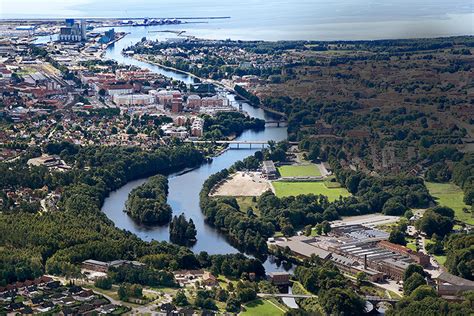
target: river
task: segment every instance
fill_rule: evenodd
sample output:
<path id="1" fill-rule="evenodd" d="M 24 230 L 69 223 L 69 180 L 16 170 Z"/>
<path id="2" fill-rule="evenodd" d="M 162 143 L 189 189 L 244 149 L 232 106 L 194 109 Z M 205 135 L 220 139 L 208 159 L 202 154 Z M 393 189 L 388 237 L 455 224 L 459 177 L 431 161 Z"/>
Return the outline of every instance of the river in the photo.
<path id="1" fill-rule="evenodd" d="M 168 202 L 171 206 L 174 214 L 184 213 L 188 218 L 192 218 L 196 226 L 197 232 L 197 243 L 191 248 L 195 252 L 205 251 L 211 254 L 223 254 L 240 252 L 232 246 L 223 234 L 207 224 L 199 206 L 199 193 L 205 180 L 211 175 L 256 152 L 257 148 L 231 148 L 219 156 L 214 158 L 212 162 L 204 164 L 198 168 L 188 172 L 169 175 L 169 191 Z M 118 228 L 125 229 L 135 234 L 144 240 L 164 240 L 169 241 L 169 226 L 146 226 L 135 223 L 123 210 L 130 191 L 147 180 L 142 179 L 130 182 L 116 191 L 112 192 L 105 201 L 102 210 L 115 224 Z M 123 39 L 108 48 L 104 57 L 115 60 L 120 63 L 139 66 L 175 79 L 189 83 L 193 82 L 193 78 L 183 74 L 163 69 L 154 65 L 132 59 L 121 54 L 122 49 L 148 35 L 149 28 L 141 27 L 127 28 L 130 33 Z M 247 130 L 236 139 L 240 140 L 272 140 L 279 141 L 287 138 L 286 127 L 267 127 L 262 131 L 255 131 Z M 267 113 L 261 109 L 253 107 L 244 102 L 241 107 L 251 116 L 263 119 L 270 119 L 274 118 L 271 113 Z M 264 264 L 267 271 L 280 271 L 284 270 L 283 266 L 277 264 L 270 257 Z M 153 38 L 157 38 L 165 33 L 153 33 Z M 228 96 L 233 99 L 232 95 Z"/>

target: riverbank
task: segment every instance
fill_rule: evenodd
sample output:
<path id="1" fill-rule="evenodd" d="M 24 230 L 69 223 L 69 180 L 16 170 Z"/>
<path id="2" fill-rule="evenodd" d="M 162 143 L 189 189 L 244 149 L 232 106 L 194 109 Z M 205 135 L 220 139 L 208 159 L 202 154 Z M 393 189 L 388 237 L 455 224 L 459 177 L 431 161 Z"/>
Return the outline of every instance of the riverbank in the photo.
<path id="1" fill-rule="evenodd" d="M 253 104 L 244 96 L 237 92 L 234 88 L 214 79 L 204 78 L 198 76 L 190 72 L 186 71 L 173 67 L 164 65 L 158 62 L 149 60 L 143 55 L 133 55 L 129 57 L 141 62 L 149 63 L 167 70 L 174 71 L 191 77 L 197 79 L 202 82 L 209 82 L 237 96 L 244 101 L 255 107 L 258 107 L 265 111 L 282 117 L 286 117 L 285 113 L 269 108 L 261 104 L 257 105 Z"/>
<path id="2" fill-rule="evenodd" d="M 168 175 L 169 182 L 168 203 L 172 208 L 174 216 L 183 213 L 188 219 L 192 219 L 195 224 L 197 232 L 197 243 L 190 248 L 195 254 L 204 251 L 210 254 L 228 254 L 240 252 L 225 235 L 207 223 L 199 205 L 199 194 L 205 181 L 212 175 L 255 153 L 259 148 L 240 148 L 239 150 L 227 147 L 213 157 L 212 162 L 205 163 L 195 169 Z M 169 226 L 149 227 L 136 224 L 122 211 L 130 191 L 146 181 L 146 178 L 129 183 L 110 194 L 103 205 L 102 210 L 106 215 L 117 227 L 129 231 L 145 241 L 169 241 Z M 188 84 L 192 84 L 196 76 L 185 72 L 176 70 L 171 67 L 165 68 L 157 63 L 153 63 L 144 58 L 140 59 L 122 54 L 122 50 L 126 48 L 131 42 L 136 42 L 147 36 L 149 30 L 142 28 L 132 28 L 128 36 L 108 48 L 105 57 L 121 64 L 134 65 L 161 74 L 174 80 L 182 81 Z M 286 127 L 269 126 L 262 130 L 247 130 L 237 137 L 236 140 L 247 141 L 281 141 L 287 138 Z M 274 120 L 274 115 L 242 101 L 242 110 L 247 112 L 249 116 L 265 120 Z M 264 266 L 267 271 L 286 271 L 291 268 L 270 257 L 264 262 Z M 228 98 L 232 101 L 236 100 L 232 89 L 224 88 L 229 91 Z"/>

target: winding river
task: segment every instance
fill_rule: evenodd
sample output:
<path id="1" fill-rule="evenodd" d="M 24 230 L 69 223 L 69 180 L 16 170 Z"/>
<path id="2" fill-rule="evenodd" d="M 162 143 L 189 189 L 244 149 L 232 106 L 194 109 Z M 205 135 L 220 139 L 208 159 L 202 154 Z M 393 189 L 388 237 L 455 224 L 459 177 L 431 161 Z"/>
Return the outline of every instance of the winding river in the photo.
<path id="1" fill-rule="evenodd" d="M 205 180 L 211 175 L 254 153 L 258 148 L 232 148 L 219 156 L 214 158 L 212 162 L 204 164 L 198 168 L 188 172 L 173 174 L 169 176 L 169 191 L 168 202 L 171 206 L 174 214 L 184 213 L 188 218 L 192 218 L 196 226 L 197 232 L 197 243 L 191 248 L 195 252 L 205 251 L 211 254 L 219 254 L 236 253 L 240 251 L 232 246 L 223 234 L 207 224 L 199 206 L 199 193 Z M 155 226 L 151 227 L 137 224 L 123 211 L 129 192 L 146 181 L 146 178 L 130 182 L 116 191 L 112 192 L 105 201 L 102 210 L 115 224 L 118 228 L 125 229 L 137 235 L 144 240 L 169 240 L 169 226 Z M 193 83 L 193 78 L 184 74 L 166 70 L 154 65 L 127 57 L 121 54 L 122 49 L 127 47 L 145 37 L 154 39 L 158 38 L 162 39 L 171 34 L 167 33 L 152 32 L 161 29 L 158 27 L 138 27 L 116 28 L 116 31 L 124 31 L 129 33 L 128 35 L 107 49 L 105 57 L 115 60 L 120 63 L 138 66 L 187 83 Z M 262 131 L 246 131 L 236 139 L 241 140 L 272 140 L 279 141 L 287 138 L 287 132 L 285 127 L 268 127 Z M 271 119 L 273 115 L 243 102 L 242 107 L 251 116 L 263 119 Z M 276 263 L 273 258 L 268 258 L 264 265 L 267 271 L 280 271 L 288 268 Z"/>

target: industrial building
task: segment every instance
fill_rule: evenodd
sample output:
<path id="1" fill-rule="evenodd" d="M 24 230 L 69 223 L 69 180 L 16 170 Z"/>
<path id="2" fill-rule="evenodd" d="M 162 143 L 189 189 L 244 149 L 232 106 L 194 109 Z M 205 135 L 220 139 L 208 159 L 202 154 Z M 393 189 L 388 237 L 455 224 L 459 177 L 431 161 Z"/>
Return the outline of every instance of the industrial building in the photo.
<path id="1" fill-rule="evenodd" d="M 342 270 L 354 274 L 362 270 L 372 280 L 380 280 L 385 276 L 398 281 L 403 279 L 404 272 L 410 264 L 419 264 L 425 267 L 429 265 L 429 256 L 425 254 L 414 251 L 402 246 L 391 243 L 387 241 L 389 234 L 385 232 L 358 224 L 337 227 L 333 227 L 329 236 L 308 237 L 304 236 L 297 236 L 289 238 L 280 238 L 268 242 L 269 247 L 278 247 L 285 250 L 287 246 L 293 255 L 302 259 L 316 256 L 325 261 L 331 261 Z"/>
<path id="2" fill-rule="evenodd" d="M 263 175 L 269 180 L 277 178 L 278 174 L 277 175 L 277 170 L 275 166 L 273 161 L 263 161 L 263 167 L 262 172 L 263 170 Z"/>
<path id="3" fill-rule="evenodd" d="M 114 29 L 110 29 L 110 30 L 104 32 L 104 35 L 100 37 L 101 38 L 97 41 L 101 44 L 107 44 L 114 40 L 115 38 L 115 31 Z"/>
<path id="4" fill-rule="evenodd" d="M 113 102 L 118 105 L 149 105 L 154 103 L 156 99 L 152 96 L 148 94 L 114 94 L 113 97 Z"/>
<path id="5" fill-rule="evenodd" d="M 89 259 L 82 262 L 82 269 L 90 271 L 102 272 L 106 273 L 111 268 L 117 268 L 126 265 L 138 267 L 142 267 L 146 265 L 145 264 L 137 261 L 121 260 L 117 260 L 106 262 L 90 259 Z"/>
<path id="6" fill-rule="evenodd" d="M 436 278 L 438 295 L 449 299 L 450 298 L 456 299 L 458 297 L 463 293 L 469 291 L 474 291 L 474 282 L 451 274 L 447 272 L 443 272 Z"/>
<path id="7" fill-rule="evenodd" d="M 59 41 L 64 42 L 79 42 L 86 41 L 86 23 L 82 18 L 78 23 L 73 19 L 65 19 L 66 26 L 60 28 Z"/>

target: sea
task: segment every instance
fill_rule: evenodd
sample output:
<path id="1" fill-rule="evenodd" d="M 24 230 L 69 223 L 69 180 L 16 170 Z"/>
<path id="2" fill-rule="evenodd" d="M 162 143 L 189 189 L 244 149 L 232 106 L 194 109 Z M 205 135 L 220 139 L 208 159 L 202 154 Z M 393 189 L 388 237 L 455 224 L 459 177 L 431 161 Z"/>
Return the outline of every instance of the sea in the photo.
<path id="1" fill-rule="evenodd" d="M 85 17 L 110 17 L 123 19 L 134 18 L 173 18 L 206 17 L 230 17 L 226 19 L 197 20 L 193 23 L 170 27 L 174 30 L 183 30 L 188 35 L 212 39 L 257 40 L 275 41 L 280 40 L 362 40 L 431 37 L 466 35 L 474 35 L 474 1 L 468 0 L 289 0 L 132 0 L 0 0 L 0 19 L 11 19 Z"/>

